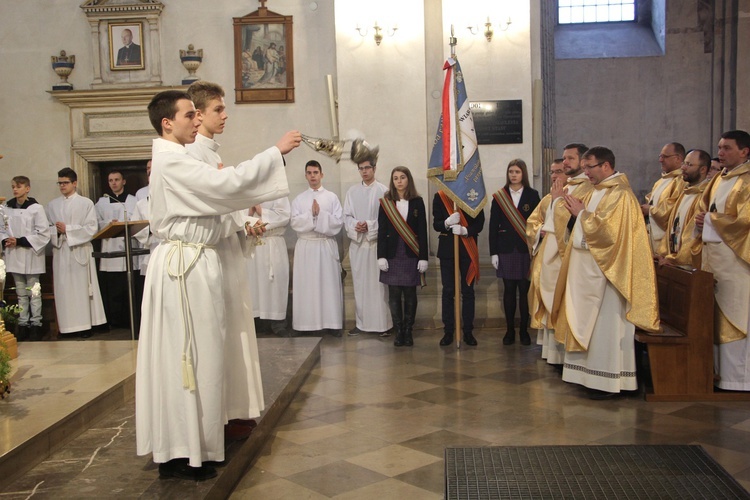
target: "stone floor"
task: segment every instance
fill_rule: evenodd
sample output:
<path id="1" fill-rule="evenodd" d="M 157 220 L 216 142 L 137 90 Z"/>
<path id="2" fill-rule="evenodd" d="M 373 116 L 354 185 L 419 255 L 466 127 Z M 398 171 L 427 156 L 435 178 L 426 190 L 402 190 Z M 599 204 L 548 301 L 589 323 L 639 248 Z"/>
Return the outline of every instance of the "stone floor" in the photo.
<path id="1" fill-rule="evenodd" d="M 750 488 L 750 403 L 648 403 L 638 396 L 606 401 L 590 401 L 579 387 L 562 382 L 558 373 L 541 359 L 539 346 L 501 345 L 502 330 L 486 329 L 476 332 L 479 347 L 440 348 L 436 331 L 418 331 L 413 348 L 394 348 L 391 340 L 365 334 L 357 337 L 323 338 L 320 366 L 314 370 L 294 400 L 255 463 L 232 494 L 232 498 L 380 499 L 384 498 L 435 499 L 444 497 L 444 447 L 451 446 L 507 445 L 511 446 L 607 444 L 699 444 L 746 488 Z"/>
<path id="2" fill-rule="evenodd" d="M 746 488 L 750 488 L 750 402 L 712 403 L 649 403 L 635 396 L 606 401 L 590 401 L 579 387 L 562 382 L 557 372 L 540 359 L 539 346 L 501 345 L 502 329 L 475 330 L 479 347 L 440 348 L 438 331 L 417 331 L 413 348 L 394 348 L 391 340 L 368 334 L 339 338 L 325 336 L 321 343 L 321 359 L 271 434 L 258 458 L 235 489 L 232 498 L 327 498 L 374 499 L 407 497 L 411 500 L 444 497 L 444 450 L 445 446 L 605 444 L 699 444 Z M 129 477 L 133 488 L 110 492 L 109 497 L 125 498 L 148 497 L 157 473 L 149 459 L 135 457 L 132 427 L 132 405 L 115 410 L 99 427 L 100 437 L 55 457 L 46 473 L 25 477 L 24 484 L 0 494 L 0 498 L 61 498 L 58 494 L 44 488 L 61 480 L 60 468 L 72 462 L 79 470 L 87 466 L 93 444 L 102 449 L 87 470 L 64 490 L 77 498 L 96 497 L 89 474 L 99 473 L 118 481 Z M 115 437 L 132 448 L 124 453 L 106 445 Z M 122 467 L 136 460 L 140 465 L 135 468 Z"/>

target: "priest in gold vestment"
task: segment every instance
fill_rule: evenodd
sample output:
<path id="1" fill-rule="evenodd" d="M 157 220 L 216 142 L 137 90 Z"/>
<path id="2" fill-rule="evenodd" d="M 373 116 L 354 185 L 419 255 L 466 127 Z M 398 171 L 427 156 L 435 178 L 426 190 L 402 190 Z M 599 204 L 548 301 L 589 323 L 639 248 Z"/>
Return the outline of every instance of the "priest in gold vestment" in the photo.
<path id="1" fill-rule="evenodd" d="M 637 389 L 634 332 L 636 326 L 649 331 L 657 331 L 659 327 L 658 303 L 652 254 L 640 207 L 625 175 L 615 171 L 615 157 L 611 150 L 597 145 L 583 155 L 582 166 L 595 189 L 582 201 L 568 194 L 564 197 L 567 208 L 576 219 L 560 272 L 553 309 L 556 338 L 566 345 L 563 381 L 580 384 L 589 389 L 591 398 L 600 399 L 614 395 L 621 391 Z"/>
<path id="2" fill-rule="evenodd" d="M 642 211 L 647 220 L 649 236 L 654 255 L 659 255 L 661 245 L 668 232 L 668 218 L 682 191 L 684 184 L 682 177 L 681 166 L 685 157 L 685 149 L 682 144 L 674 142 L 667 144 L 663 147 L 659 156 L 662 172 L 661 177 L 654 185 L 652 190 L 646 197 L 647 203 L 641 206 Z"/>
<path id="3" fill-rule="evenodd" d="M 683 190 L 669 216 L 667 226 L 667 234 L 662 240 L 659 252 L 657 257 L 660 265 L 669 265 L 686 266 L 693 269 L 700 269 L 703 242 L 695 226 L 695 216 L 698 212 L 702 195 L 707 185 L 706 179 L 711 160 L 710 155 L 705 151 L 696 149 L 688 152 L 681 168 L 684 184 Z"/>
<path id="4" fill-rule="evenodd" d="M 715 369 L 720 378 L 717 384 L 720 389 L 750 391 L 750 347 L 747 340 L 748 325 L 750 318 L 750 182 L 750 135 L 745 131 L 736 130 L 723 133 L 719 145 L 719 158 L 723 168 L 721 174 L 715 176 L 705 190 L 696 220 L 697 227 L 701 229 L 704 243 L 702 263 L 703 269 L 714 274 L 716 307 L 715 313 Z"/>

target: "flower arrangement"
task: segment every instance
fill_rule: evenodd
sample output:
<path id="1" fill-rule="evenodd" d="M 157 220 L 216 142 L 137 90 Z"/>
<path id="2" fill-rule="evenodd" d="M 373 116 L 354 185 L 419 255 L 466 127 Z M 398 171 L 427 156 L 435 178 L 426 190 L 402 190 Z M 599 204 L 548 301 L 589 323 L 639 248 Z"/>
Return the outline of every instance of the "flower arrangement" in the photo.
<path id="1" fill-rule="evenodd" d="M 10 391 L 10 382 L 9 377 L 11 369 L 10 362 L 10 355 L 4 343 L 0 340 L 0 399 L 4 399 Z"/>

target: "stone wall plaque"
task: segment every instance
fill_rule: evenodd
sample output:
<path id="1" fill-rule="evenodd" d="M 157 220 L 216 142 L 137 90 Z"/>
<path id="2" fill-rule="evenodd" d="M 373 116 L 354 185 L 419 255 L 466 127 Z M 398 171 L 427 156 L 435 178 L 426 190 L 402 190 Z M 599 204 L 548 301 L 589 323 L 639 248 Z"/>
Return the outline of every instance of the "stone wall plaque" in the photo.
<path id="1" fill-rule="evenodd" d="M 522 100 L 500 100 L 498 101 L 474 101 L 470 102 L 478 144 L 523 144 L 523 123 Z"/>

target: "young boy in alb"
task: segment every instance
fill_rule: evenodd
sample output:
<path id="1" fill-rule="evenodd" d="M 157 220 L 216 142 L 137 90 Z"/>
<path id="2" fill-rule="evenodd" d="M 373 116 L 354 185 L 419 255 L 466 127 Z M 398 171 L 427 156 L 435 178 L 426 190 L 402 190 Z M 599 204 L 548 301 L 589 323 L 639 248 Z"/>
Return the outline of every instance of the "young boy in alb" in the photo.
<path id="1" fill-rule="evenodd" d="M 12 179 L 11 185 L 14 198 L 8 201 L 6 211 L 7 221 L 0 222 L 0 235 L 7 271 L 13 275 L 19 305 L 22 309 L 19 318 L 17 333 L 17 340 L 22 341 L 29 339 L 40 340 L 42 336 L 42 301 L 40 293 L 32 293 L 32 289 L 39 288 L 39 279 L 41 274 L 45 273 L 45 247 L 50 242 L 49 225 L 43 206 L 29 195 L 31 187 L 29 178 L 25 176 L 17 176 Z"/>

